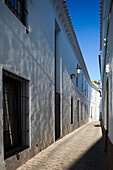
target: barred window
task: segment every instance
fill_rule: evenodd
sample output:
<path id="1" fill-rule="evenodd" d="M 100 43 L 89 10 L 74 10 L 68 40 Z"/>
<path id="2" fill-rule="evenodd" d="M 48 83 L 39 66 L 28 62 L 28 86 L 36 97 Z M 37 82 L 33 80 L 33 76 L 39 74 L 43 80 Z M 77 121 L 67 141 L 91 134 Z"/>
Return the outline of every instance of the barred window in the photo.
<path id="1" fill-rule="evenodd" d="M 73 97 L 71 95 L 71 124 L 73 124 Z"/>
<path id="2" fill-rule="evenodd" d="M 28 10 L 27 12 L 26 5 L 26 0 L 5 0 L 6 5 L 8 6 L 10 10 L 14 13 L 19 20 L 27 27 L 27 21 L 26 23 L 27 18 Z"/>
<path id="3" fill-rule="evenodd" d="M 87 99 L 88 97 L 88 83 L 87 85 Z"/>
<path id="4" fill-rule="evenodd" d="M 83 101 L 81 104 L 81 120 L 83 120 Z"/>
<path id="5" fill-rule="evenodd" d="M 29 102 L 29 97 L 28 84 L 29 84 L 27 80 L 8 72 L 4 70 L 3 71 L 3 120 L 4 140 L 4 157 L 5 159 L 29 147 Z"/>
<path id="6" fill-rule="evenodd" d="M 79 99 L 77 102 L 77 121 L 79 121 Z"/>
<path id="7" fill-rule="evenodd" d="M 83 73 L 82 75 L 82 79 L 81 90 L 83 93 Z"/>
<path id="8" fill-rule="evenodd" d="M 86 85 L 86 79 L 85 82 L 85 97 L 86 95 L 86 90 L 87 92 Z"/>
<path id="9" fill-rule="evenodd" d="M 86 117 L 86 113 L 87 115 L 86 110 L 86 103 L 85 106 L 85 119 Z"/>
<path id="10" fill-rule="evenodd" d="M 76 77 L 76 87 L 78 87 L 78 77 Z"/>

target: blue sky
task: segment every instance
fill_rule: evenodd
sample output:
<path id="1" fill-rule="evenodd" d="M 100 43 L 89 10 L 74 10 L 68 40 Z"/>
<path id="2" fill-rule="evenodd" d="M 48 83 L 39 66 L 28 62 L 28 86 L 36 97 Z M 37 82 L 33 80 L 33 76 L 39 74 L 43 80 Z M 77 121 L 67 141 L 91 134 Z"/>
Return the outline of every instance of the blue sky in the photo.
<path id="1" fill-rule="evenodd" d="M 100 80 L 99 67 L 98 62 L 99 44 L 99 28 L 100 20 L 99 22 L 100 17 L 99 12 L 100 14 L 100 0 L 66 0 L 67 7 L 69 10 L 69 11 L 73 25 L 74 25 L 75 31 L 84 59 L 90 76 L 91 80 Z"/>

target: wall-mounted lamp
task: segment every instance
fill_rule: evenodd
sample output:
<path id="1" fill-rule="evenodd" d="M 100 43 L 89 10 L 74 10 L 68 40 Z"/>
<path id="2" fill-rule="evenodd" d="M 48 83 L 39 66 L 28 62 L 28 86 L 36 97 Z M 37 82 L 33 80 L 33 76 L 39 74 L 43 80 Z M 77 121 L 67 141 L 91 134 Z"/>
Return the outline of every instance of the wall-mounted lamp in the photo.
<path id="1" fill-rule="evenodd" d="M 107 43 L 107 39 L 105 38 L 104 38 L 104 45 L 105 47 Z"/>
<path id="2" fill-rule="evenodd" d="M 105 36 L 104 41 L 106 41 L 107 40 Z"/>
<path id="3" fill-rule="evenodd" d="M 77 63 L 77 69 L 76 67 L 77 73 L 77 74 L 76 76 L 73 72 L 71 75 L 71 79 L 75 79 L 73 78 L 79 77 L 81 70 L 81 69 L 78 65 Z"/>
<path id="4" fill-rule="evenodd" d="M 109 74 L 109 64 L 110 63 L 106 64 L 106 69 L 105 67 L 106 73 L 107 74 Z"/>

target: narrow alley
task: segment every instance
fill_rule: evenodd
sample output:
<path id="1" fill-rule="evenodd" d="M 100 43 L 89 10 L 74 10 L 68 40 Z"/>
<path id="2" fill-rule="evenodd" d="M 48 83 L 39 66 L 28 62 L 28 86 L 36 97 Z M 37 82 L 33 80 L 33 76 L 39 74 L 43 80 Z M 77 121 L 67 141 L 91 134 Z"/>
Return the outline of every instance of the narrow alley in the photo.
<path id="1" fill-rule="evenodd" d="M 113 79 L 113 0 L 82 1 L 72 0 L 1 0 L 0 3 L 0 90 L 0 170 L 113 170 Z"/>
<path id="2" fill-rule="evenodd" d="M 62 170 L 107 170 L 107 156 L 104 150 L 102 135 L 100 124 L 100 122 L 92 122 L 94 123 L 89 123 L 83 126 L 66 136 L 54 143 L 46 149 L 41 152 L 34 157 L 25 164 L 19 168 L 17 169 L 20 170 Z"/>

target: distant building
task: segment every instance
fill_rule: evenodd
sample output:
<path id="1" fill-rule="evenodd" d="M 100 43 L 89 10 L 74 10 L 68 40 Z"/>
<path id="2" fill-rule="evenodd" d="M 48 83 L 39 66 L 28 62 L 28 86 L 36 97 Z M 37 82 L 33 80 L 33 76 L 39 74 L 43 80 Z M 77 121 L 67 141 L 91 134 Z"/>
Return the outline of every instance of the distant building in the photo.
<path id="1" fill-rule="evenodd" d="M 0 3 L 0 81 L 0 150 L 0 169 L 5 170 L 11 170 L 15 169 L 45 148 L 60 138 L 66 135 L 89 121 L 89 119 L 94 120 L 99 120 L 99 106 L 100 96 L 97 87 L 94 86 L 91 81 L 81 52 L 65 1 L 61 0 L 34 0 L 36 1 L 28 0 L 14 0 L 16 1 L 8 0 L 2 1 Z M 79 77 L 76 78 L 77 72 L 76 70 L 77 66 L 81 67 L 81 72 Z"/>
<path id="2" fill-rule="evenodd" d="M 103 132 L 105 148 L 106 153 L 107 151 L 108 159 L 108 169 L 111 170 L 113 169 L 113 1 L 111 0 L 101 0 L 100 3 L 101 7 L 100 12 L 100 51 L 101 51 L 99 55 L 99 63 L 101 76 L 102 86 L 102 116 Z"/>
<path id="3" fill-rule="evenodd" d="M 94 80 L 95 81 L 91 81 L 99 90 L 100 87 L 100 83 Z"/>

